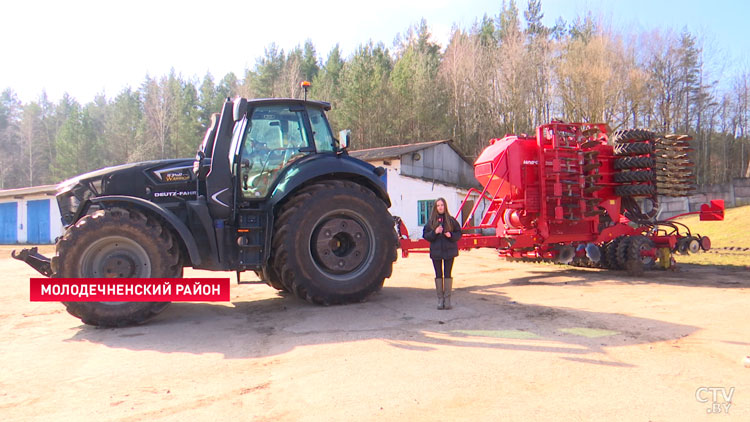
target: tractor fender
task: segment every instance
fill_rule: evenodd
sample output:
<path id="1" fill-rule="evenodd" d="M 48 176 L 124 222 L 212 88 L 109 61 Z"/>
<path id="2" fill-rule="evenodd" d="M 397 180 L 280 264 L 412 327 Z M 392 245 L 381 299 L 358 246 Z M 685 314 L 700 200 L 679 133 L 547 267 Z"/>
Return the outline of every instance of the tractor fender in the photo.
<path id="1" fill-rule="evenodd" d="M 376 167 L 368 163 L 346 155 L 322 154 L 317 154 L 314 159 L 302 161 L 297 165 L 287 169 L 281 177 L 274 190 L 270 199 L 270 205 L 272 209 L 292 193 L 310 182 L 327 179 L 341 179 L 352 180 L 365 186 L 370 189 L 381 199 L 385 202 L 387 208 L 391 208 L 391 202 L 384 183 L 380 178 L 384 171 L 382 167 Z"/>
<path id="2" fill-rule="evenodd" d="M 117 195 L 111 195 L 109 196 L 103 196 L 90 199 L 90 204 L 99 204 L 106 203 L 110 204 L 127 203 L 154 213 L 163 218 L 180 237 L 186 248 L 193 266 L 200 264 L 201 260 L 197 244 L 192 234 L 186 225 L 175 214 L 159 205 L 141 198 L 129 196 Z"/>

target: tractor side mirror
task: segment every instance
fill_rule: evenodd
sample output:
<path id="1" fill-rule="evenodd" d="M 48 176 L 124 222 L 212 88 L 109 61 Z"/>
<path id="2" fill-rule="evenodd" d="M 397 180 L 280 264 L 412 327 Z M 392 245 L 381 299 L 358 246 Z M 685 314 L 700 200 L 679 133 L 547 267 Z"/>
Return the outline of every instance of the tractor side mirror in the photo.
<path id="1" fill-rule="evenodd" d="M 343 150 L 344 149 L 345 149 L 349 146 L 350 142 L 351 130 L 347 129 L 339 131 L 339 148 Z"/>

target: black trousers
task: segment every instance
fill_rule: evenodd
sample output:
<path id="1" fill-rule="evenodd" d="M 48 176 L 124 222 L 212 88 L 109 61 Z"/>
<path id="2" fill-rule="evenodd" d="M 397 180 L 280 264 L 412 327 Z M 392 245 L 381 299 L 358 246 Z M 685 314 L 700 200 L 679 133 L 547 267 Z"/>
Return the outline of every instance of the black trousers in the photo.
<path id="1" fill-rule="evenodd" d="M 453 268 L 454 257 L 449 259 L 432 259 L 435 272 L 435 278 L 452 278 L 451 276 L 452 266 Z"/>

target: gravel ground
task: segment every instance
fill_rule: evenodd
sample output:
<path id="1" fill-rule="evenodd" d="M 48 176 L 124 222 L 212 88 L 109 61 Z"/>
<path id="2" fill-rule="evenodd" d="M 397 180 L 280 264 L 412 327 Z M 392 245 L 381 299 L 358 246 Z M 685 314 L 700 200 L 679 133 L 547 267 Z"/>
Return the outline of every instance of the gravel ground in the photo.
<path id="1" fill-rule="evenodd" d="M 750 354 L 750 276 L 746 270 L 684 265 L 676 272 L 649 272 L 637 279 L 618 272 L 500 261 L 491 249 L 465 252 L 456 260 L 454 310 L 436 311 L 430 262 L 424 254 L 398 260 L 392 279 L 365 303 L 330 307 L 313 306 L 259 284 L 233 285 L 231 303 L 176 303 L 146 325 L 121 329 L 99 329 L 83 325 L 58 303 L 29 302 L 29 280 L 36 273 L 2 249 L 0 295 L 0 419 L 5 421 L 198 420 L 307 421 L 432 420 L 750 420 L 750 368 L 743 367 L 743 358 Z M 226 276 L 234 280 L 234 274 L 187 270 L 186 277 Z M 727 415 L 723 393 L 733 392 Z M 243 273 L 243 280 L 253 282 L 254 276 Z M 707 411 L 721 409 L 719 416 Z"/>

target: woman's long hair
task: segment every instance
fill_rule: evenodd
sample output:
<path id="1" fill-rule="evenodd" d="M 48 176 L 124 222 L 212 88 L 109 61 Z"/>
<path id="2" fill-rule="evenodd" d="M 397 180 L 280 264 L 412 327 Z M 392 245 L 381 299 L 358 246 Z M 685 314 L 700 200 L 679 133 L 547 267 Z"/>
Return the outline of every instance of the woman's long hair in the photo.
<path id="1" fill-rule="evenodd" d="M 449 231 L 449 232 L 454 230 L 452 219 L 447 217 L 451 216 L 448 210 L 447 203 L 445 199 L 441 197 L 436 200 L 433 205 L 428 223 L 430 228 L 433 230 L 439 225 L 441 224 L 439 220 L 439 214 L 437 210 L 437 205 L 439 201 L 442 201 L 444 205 L 444 230 Z"/>

